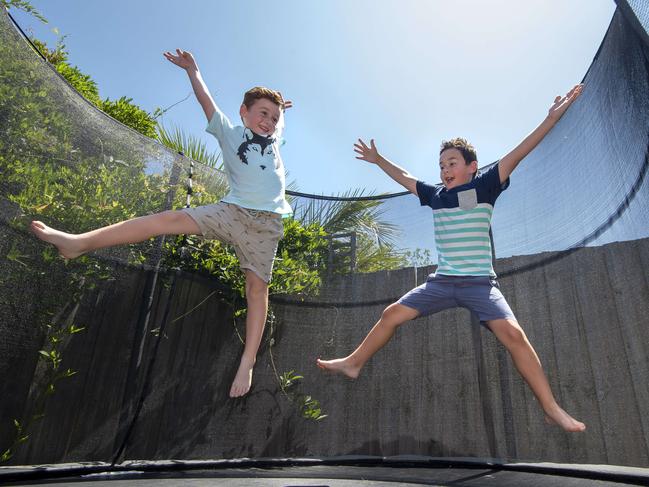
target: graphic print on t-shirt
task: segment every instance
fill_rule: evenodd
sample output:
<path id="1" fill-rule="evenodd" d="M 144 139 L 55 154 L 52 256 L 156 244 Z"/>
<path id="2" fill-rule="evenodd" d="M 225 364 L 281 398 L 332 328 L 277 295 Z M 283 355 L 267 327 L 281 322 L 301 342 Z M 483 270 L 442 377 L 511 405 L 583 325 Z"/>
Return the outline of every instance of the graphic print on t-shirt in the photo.
<path id="1" fill-rule="evenodd" d="M 252 130 L 241 125 L 234 126 L 226 116 L 217 107 L 206 130 L 217 138 L 221 151 L 223 166 L 229 189 L 228 194 L 223 197 L 222 201 L 244 208 L 267 211 L 284 215 L 291 214 L 291 208 L 285 197 L 285 174 L 278 143 L 281 136 L 278 130 L 269 137 L 256 135 Z"/>
<path id="2" fill-rule="evenodd" d="M 275 139 L 269 136 L 263 136 L 246 129 L 244 132 L 245 141 L 240 145 L 237 151 L 237 154 L 242 163 L 248 165 L 249 163 L 248 156 L 258 152 L 262 158 L 265 154 L 272 157 L 274 155 L 272 145 L 275 141 Z M 268 166 L 264 164 L 259 164 L 259 166 L 263 171 Z"/>

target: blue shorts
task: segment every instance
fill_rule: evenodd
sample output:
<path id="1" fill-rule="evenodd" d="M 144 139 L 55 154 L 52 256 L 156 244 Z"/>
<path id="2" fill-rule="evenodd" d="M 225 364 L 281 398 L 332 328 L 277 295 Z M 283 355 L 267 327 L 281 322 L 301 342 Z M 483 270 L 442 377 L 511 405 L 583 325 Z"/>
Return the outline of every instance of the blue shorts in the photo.
<path id="1" fill-rule="evenodd" d="M 449 308 L 460 307 L 466 308 L 475 313 L 483 324 L 491 320 L 508 318 L 515 319 L 514 315 L 502 293 L 495 278 L 487 276 L 451 276 L 450 275 L 430 275 L 425 283 L 413 289 L 399 299 L 396 303 L 416 309 L 423 316 L 433 314 Z"/>

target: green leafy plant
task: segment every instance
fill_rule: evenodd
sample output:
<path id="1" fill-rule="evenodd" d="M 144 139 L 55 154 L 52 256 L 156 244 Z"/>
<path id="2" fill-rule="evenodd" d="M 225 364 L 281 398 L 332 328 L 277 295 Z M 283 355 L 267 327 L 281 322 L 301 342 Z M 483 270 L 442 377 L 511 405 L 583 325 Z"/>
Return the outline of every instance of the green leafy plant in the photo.
<path id="1" fill-rule="evenodd" d="M 154 115 L 134 104 L 132 98 L 123 96 L 116 100 L 104 99 L 100 97 L 98 86 L 91 76 L 84 73 L 77 67 L 69 64 L 68 59 L 69 54 L 64 43 L 65 35 L 58 39 L 55 48 L 51 49 L 42 41 L 33 37 L 30 39 L 39 51 L 55 68 L 73 88 L 94 105 L 116 120 L 150 138 L 156 138 L 157 122 Z"/>
<path id="2" fill-rule="evenodd" d="M 0 463 L 10 460 L 13 456 L 17 447 L 29 439 L 28 432 L 34 423 L 45 417 L 44 409 L 47 397 L 55 393 L 56 385 L 60 380 L 74 376 L 78 372 L 68 368 L 60 371 L 62 359 L 62 350 L 71 336 L 84 330 L 84 327 L 79 327 L 73 324 L 64 327 L 54 324 L 46 324 L 47 332 L 46 338 L 47 348 L 39 351 L 40 362 L 45 369 L 43 385 L 33 400 L 36 405 L 35 411 L 24 423 L 14 418 L 15 434 L 13 441 L 0 456 Z"/>
<path id="3" fill-rule="evenodd" d="M 402 268 L 406 262 L 402 252 L 396 248 L 395 242 L 398 235 L 398 229 L 396 225 L 384 220 L 384 212 L 381 200 L 348 200 L 325 201 L 313 199 L 305 199 L 294 202 L 296 217 L 305 225 L 316 221 L 328 235 L 346 234 L 352 232 L 356 234 L 356 253 L 355 272 L 371 272 L 379 270 Z M 333 242 L 331 249 L 333 255 L 331 261 L 331 273 L 349 273 L 351 269 L 349 258 L 341 256 L 339 250 L 342 245 L 338 242 Z M 337 196 L 343 198 L 357 198 L 369 196 L 364 189 L 354 189 Z"/>
<path id="4" fill-rule="evenodd" d="M 91 103 L 101 109 L 103 109 L 103 103 L 100 97 L 98 88 L 94 80 L 88 75 L 82 73 L 78 67 L 69 65 L 66 61 L 61 61 L 54 65 L 56 69 L 72 86 L 72 87 Z"/>
<path id="5" fill-rule="evenodd" d="M 78 372 L 68 368 L 62 368 L 64 351 L 74 335 L 82 332 L 85 328 L 74 323 L 74 318 L 86 291 L 93 288 L 93 279 L 102 279 L 105 274 L 98 272 L 96 266 L 88 266 L 82 261 L 72 265 L 66 274 L 69 278 L 65 280 L 57 280 L 57 292 L 45 293 L 41 296 L 42 311 L 37 314 L 37 320 L 41 320 L 44 339 L 44 347 L 38 351 L 38 358 L 36 366 L 38 380 L 30 393 L 31 413 L 23 419 L 14 418 L 15 436 L 0 456 L 0 462 L 8 461 L 13 457 L 17 447 L 29 439 L 29 431 L 36 422 L 44 418 L 47 399 L 55 393 L 57 385 L 61 380 L 74 376 Z M 5 258 L 15 266 L 5 267 L 4 286 L 18 286 L 18 281 L 26 279 L 33 280 L 42 275 L 55 276 L 60 274 L 61 263 L 53 264 L 51 254 L 45 250 L 42 254 L 25 253 L 18 255 L 14 244 Z"/>
<path id="6" fill-rule="evenodd" d="M 322 410 L 319 401 L 305 394 L 292 391 L 304 377 L 298 374 L 294 370 L 290 370 L 279 375 L 279 380 L 280 388 L 287 398 L 296 403 L 301 412 L 302 416 L 307 419 L 319 421 L 327 417 Z"/>
<path id="7" fill-rule="evenodd" d="M 34 8 L 28 0 L 0 0 L 0 3 L 3 7 L 8 9 L 13 8 L 24 11 L 32 15 L 39 20 L 44 23 L 48 23 L 47 19 Z"/>
<path id="8" fill-rule="evenodd" d="M 404 252 L 404 257 L 410 266 L 417 267 L 422 267 L 432 265 L 434 261 L 431 251 L 427 249 L 416 248 L 415 250 Z"/>
<path id="9" fill-rule="evenodd" d="M 205 142 L 191 135 L 186 134 L 181 128 L 175 127 L 168 129 L 161 124 L 157 125 L 157 139 L 165 146 L 176 152 L 182 152 L 185 156 L 210 168 L 222 169 L 222 165 L 221 154 L 212 152 L 208 149 Z M 222 178 L 223 185 L 222 194 L 225 194 L 225 178 Z"/>
<path id="10" fill-rule="evenodd" d="M 111 100 L 107 98 L 101 102 L 100 109 L 110 116 L 114 118 L 129 127 L 152 139 L 156 137 L 156 129 L 157 123 L 151 114 L 141 108 L 133 103 L 131 99 L 124 96 L 116 100 Z"/>
<path id="11" fill-rule="evenodd" d="M 25 442 L 29 439 L 29 435 L 25 431 L 22 424 L 18 419 L 14 419 L 13 423 L 15 427 L 15 437 L 12 444 L 0 455 L 0 463 L 6 462 L 12 458 L 17 447 L 19 445 Z M 34 417 L 33 420 L 38 419 Z"/>

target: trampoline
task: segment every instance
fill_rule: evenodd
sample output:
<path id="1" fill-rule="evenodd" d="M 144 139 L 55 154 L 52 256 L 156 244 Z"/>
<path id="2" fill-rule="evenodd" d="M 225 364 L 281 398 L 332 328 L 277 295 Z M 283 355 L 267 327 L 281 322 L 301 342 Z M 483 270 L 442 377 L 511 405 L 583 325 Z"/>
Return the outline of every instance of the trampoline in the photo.
<path id="1" fill-rule="evenodd" d="M 432 223 L 432 215 L 412 195 L 396 194 L 366 198 L 394 230 L 393 245 L 404 250 L 428 249 L 431 260 L 418 266 L 361 273 L 343 269 L 350 261 L 344 245 L 328 243 L 329 259 L 314 260 L 313 268 L 321 270 L 322 283 L 300 294 L 271 294 L 272 313 L 257 360 L 253 387 L 246 397 L 232 401 L 227 393 L 241 350 L 243 299 L 224 281 L 220 261 L 194 242 L 160 238 L 129 247 L 105 249 L 76 261 L 64 262 L 28 232 L 28 222 L 36 217 L 75 233 L 129 217 L 183 206 L 193 186 L 192 205 L 224 195 L 225 176 L 119 124 L 86 101 L 36 52 L 5 11 L 0 13 L 0 229 L 0 454 L 0 482 L 4 485 L 266 485 L 270 486 L 493 485 L 649 485 L 649 77 L 649 2 L 618 0 L 610 26 L 583 81 L 588 88 L 513 176 L 511 187 L 499 198 L 492 224 L 496 271 L 503 291 L 538 353 L 561 406 L 589 425 L 585 434 L 570 435 L 546 425 L 540 408 L 499 342 L 464 309 L 451 310 L 410 323 L 370 362 L 355 382 L 319 372 L 314 359 L 344 355 L 363 338 L 383 309 L 432 273 L 436 256 L 433 237 L 419 229 Z M 337 206 L 364 200 L 289 192 L 296 220 L 303 224 Z"/>

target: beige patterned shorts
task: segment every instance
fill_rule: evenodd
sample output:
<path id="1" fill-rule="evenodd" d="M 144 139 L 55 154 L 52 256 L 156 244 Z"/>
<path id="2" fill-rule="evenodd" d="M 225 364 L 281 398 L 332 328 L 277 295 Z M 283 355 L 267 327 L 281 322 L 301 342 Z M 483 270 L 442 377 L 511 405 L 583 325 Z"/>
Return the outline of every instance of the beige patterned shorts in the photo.
<path id="1" fill-rule="evenodd" d="M 198 225 L 204 238 L 211 239 L 216 239 L 233 246 L 240 262 L 241 269 L 250 269 L 267 283 L 271 280 L 273 263 L 278 244 L 283 235 L 282 216 L 273 212 L 247 209 L 231 203 L 221 202 L 214 204 L 183 209 Z"/>

